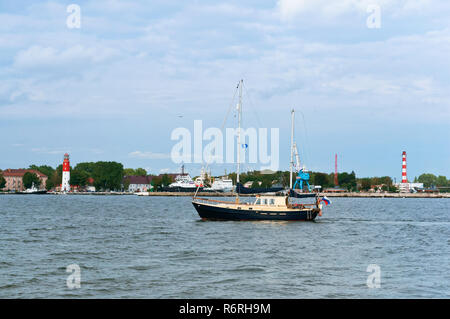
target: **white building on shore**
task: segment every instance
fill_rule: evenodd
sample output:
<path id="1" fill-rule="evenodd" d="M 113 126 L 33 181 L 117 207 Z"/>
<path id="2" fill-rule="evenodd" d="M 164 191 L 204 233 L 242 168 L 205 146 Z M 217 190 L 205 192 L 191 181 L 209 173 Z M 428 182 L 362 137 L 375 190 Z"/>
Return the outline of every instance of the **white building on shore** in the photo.
<path id="1" fill-rule="evenodd" d="M 408 182 L 404 183 L 398 183 L 394 185 L 399 189 L 401 193 L 405 193 L 414 192 L 420 189 L 423 189 L 423 183 L 411 183 Z"/>

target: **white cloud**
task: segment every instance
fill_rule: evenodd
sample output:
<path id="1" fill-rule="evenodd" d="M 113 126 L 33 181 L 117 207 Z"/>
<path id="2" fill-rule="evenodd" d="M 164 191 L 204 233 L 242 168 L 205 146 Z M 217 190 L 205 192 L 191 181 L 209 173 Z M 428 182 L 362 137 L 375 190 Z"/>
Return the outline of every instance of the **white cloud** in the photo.
<path id="1" fill-rule="evenodd" d="M 312 14 L 320 16 L 327 16 L 332 17 L 351 12 L 364 12 L 369 4 L 374 2 L 370 0 L 278 0 L 277 6 L 282 19 L 291 19 L 299 15 L 306 14 Z M 384 3 L 388 1 L 381 0 L 380 3 Z"/>
<path id="2" fill-rule="evenodd" d="M 33 4 L 32 8 L 16 5 L 13 13 L 0 14 L 0 20 L 6 21 L 0 28 L 0 117 L 8 126 L 17 124 L 18 133 L 38 140 L 55 140 L 62 128 L 41 129 L 48 124 L 70 127 L 70 123 L 82 123 L 83 130 L 76 124 L 67 133 L 80 151 L 95 155 L 90 149 L 102 145 L 106 154 L 124 154 L 130 162 L 151 163 L 150 159 L 164 159 L 156 162 L 166 166 L 170 163 L 169 154 L 146 151 L 130 152 L 125 139 L 132 139 L 136 149 L 143 149 L 137 142 L 168 153 L 171 145 L 165 139 L 164 129 L 170 130 L 172 126 L 184 126 L 192 120 L 202 118 L 213 126 L 220 126 L 231 100 L 237 80 L 243 77 L 248 91 L 244 93 L 245 125 L 284 126 L 290 106 L 302 107 L 312 126 L 326 113 L 328 119 L 341 118 L 322 125 L 323 136 L 336 136 L 335 132 L 354 132 L 358 122 L 368 127 L 377 122 L 397 129 L 400 124 L 421 127 L 450 122 L 450 62 L 449 1 L 423 0 L 371 1 L 382 5 L 382 29 L 369 31 L 366 26 L 367 1 L 339 0 L 280 1 L 269 4 L 256 1 L 232 4 L 160 1 L 151 2 L 99 1 L 82 3 L 82 29 L 69 31 L 65 23 L 66 16 L 65 5 Z M 61 148 L 36 148 L 35 152 L 59 153 L 67 150 Z M 255 123 L 254 111 L 260 115 L 261 123 Z M 97 136 L 94 140 L 86 140 L 85 134 Z M 149 128 L 158 133 L 145 136 Z M 175 114 L 185 115 L 181 120 Z"/>
<path id="3" fill-rule="evenodd" d="M 97 155 L 105 153 L 104 152 L 104 150 L 102 149 L 97 148 L 93 148 L 88 150 L 91 152 L 92 152 L 92 153 Z"/>
<path id="4" fill-rule="evenodd" d="M 68 68 L 75 64 L 78 65 L 82 64 L 85 66 L 95 63 L 102 62 L 118 54 L 118 50 L 106 47 L 96 46 L 98 47 L 86 47 L 82 45 L 77 45 L 63 49 L 59 49 L 52 47 L 43 47 L 38 45 L 34 45 L 24 50 L 19 51 L 14 60 L 14 66 L 20 68 L 32 68 L 61 66 L 66 65 Z"/>
<path id="5" fill-rule="evenodd" d="M 214 114 L 215 109 L 229 106 L 229 90 L 239 78 L 244 77 L 254 100 L 260 110 L 272 109 L 274 105 L 289 104 L 307 94 L 311 100 L 328 100 L 321 107 L 334 108 L 341 104 L 355 105 L 352 95 L 360 93 L 379 94 L 387 99 L 377 106 L 388 108 L 393 94 L 398 99 L 418 97 L 424 101 L 445 101 L 450 87 L 449 79 L 443 75 L 430 76 L 429 69 L 449 69 L 450 37 L 448 29 L 431 32 L 397 36 L 395 32 L 387 37 L 362 37 L 343 42 L 322 37 L 309 25 L 308 38 L 293 25 L 279 23 L 278 17 L 269 15 L 266 8 L 249 8 L 228 4 L 220 5 L 189 5 L 172 13 L 142 22 L 131 19 L 131 24 L 136 32 L 122 37 L 120 24 L 110 32 L 89 27 L 89 23 L 83 25 L 87 32 L 77 34 L 67 33 L 70 38 L 67 42 L 59 31 L 48 30 L 46 34 L 36 34 L 35 43 L 25 45 L 13 55 L 13 63 L 4 68 L 0 85 L 0 114 L 21 117 L 149 116 L 154 117 L 163 116 L 163 110 L 176 113 L 187 110 L 205 115 Z M 366 1 L 341 0 L 292 1 L 280 0 L 277 9 L 296 14 L 313 13 L 328 14 L 365 11 Z M 121 2 L 113 1 L 111 10 L 100 11 L 105 2 L 99 2 L 97 15 L 93 16 L 84 13 L 86 19 L 112 24 L 109 14 L 122 6 Z M 153 158 L 165 155 L 151 152 L 136 151 L 129 155 L 138 158 Z M 383 5 L 404 8 L 410 1 L 381 1 Z M 136 12 L 135 6 L 124 6 L 122 10 Z M 31 36 L 30 31 L 18 32 L 18 36 Z M 420 6 L 430 5 L 430 1 L 419 1 Z M 331 98 L 336 92 L 340 94 L 339 99 Z M 407 10 L 418 10 L 415 5 Z M 410 117 L 418 116 L 411 111 Z"/>
<path id="6" fill-rule="evenodd" d="M 440 0 L 354 0 L 278 0 L 277 5 L 277 9 L 280 16 L 283 20 L 289 20 L 302 15 L 312 15 L 318 17 L 326 17 L 330 18 L 335 17 L 349 13 L 361 14 L 365 14 L 369 5 L 375 4 L 380 5 L 383 14 L 395 16 L 414 13 L 420 13 L 424 11 L 437 10 L 439 6 L 446 5 L 446 1 Z"/>
<path id="7" fill-rule="evenodd" d="M 352 76 L 348 76 L 322 84 L 324 85 L 322 86 L 336 89 L 343 90 L 349 93 L 360 93 L 383 94 L 392 94 L 396 93 L 400 91 L 401 87 L 399 82 L 394 80 L 381 79 L 368 75 L 356 75 Z"/>
<path id="8" fill-rule="evenodd" d="M 57 148 L 48 148 L 44 147 L 42 148 L 32 148 L 31 151 L 36 153 L 47 154 L 55 155 L 57 154 L 61 154 L 61 156 L 66 153 L 70 153 L 71 152 L 69 147 Z"/>
<path id="9" fill-rule="evenodd" d="M 239 6 L 227 3 L 222 3 L 214 5 L 199 6 L 191 7 L 191 11 L 193 9 L 196 11 L 204 12 L 208 14 L 221 15 L 240 16 L 248 17 L 250 15 L 259 14 L 260 11 L 253 9 L 249 7 Z"/>
<path id="10" fill-rule="evenodd" d="M 170 158 L 170 154 L 159 153 L 149 152 L 136 151 L 129 153 L 129 157 L 135 158 L 148 159 L 168 159 Z"/>

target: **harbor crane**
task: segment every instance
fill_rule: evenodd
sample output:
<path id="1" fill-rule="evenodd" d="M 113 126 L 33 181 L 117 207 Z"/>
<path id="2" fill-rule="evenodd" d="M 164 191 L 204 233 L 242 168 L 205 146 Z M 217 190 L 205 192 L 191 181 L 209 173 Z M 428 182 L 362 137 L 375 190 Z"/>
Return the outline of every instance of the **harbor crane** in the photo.
<path id="1" fill-rule="evenodd" d="M 296 143 L 293 144 L 293 149 L 295 156 L 296 162 L 295 169 L 297 173 L 296 181 L 295 182 L 293 188 L 294 189 L 295 189 L 297 185 L 298 187 L 302 192 L 303 190 L 304 183 L 305 183 L 309 192 L 311 192 L 311 188 L 309 184 L 310 176 L 310 174 L 306 172 L 306 171 L 305 167 L 301 167 L 299 155 Z"/>

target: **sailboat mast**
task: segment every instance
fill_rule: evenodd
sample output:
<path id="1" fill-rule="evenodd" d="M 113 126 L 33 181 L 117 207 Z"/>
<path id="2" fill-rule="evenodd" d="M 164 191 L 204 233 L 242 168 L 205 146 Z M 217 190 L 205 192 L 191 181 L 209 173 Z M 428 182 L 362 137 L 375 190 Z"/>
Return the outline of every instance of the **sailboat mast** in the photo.
<path id="1" fill-rule="evenodd" d="M 238 143 L 237 162 L 237 183 L 241 182 L 240 181 L 240 163 L 241 143 L 241 122 L 242 102 L 242 91 L 243 81 L 242 78 L 239 84 L 239 95 L 238 114 L 238 138 L 237 145 Z"/>
<path id="2" fill-rule="evenodd" d="M 293 168 L 294 162 L 293 163 L 294 150 L 294 123 L 295 113 L 294 109 L 292 109 L 291 114 L 291 150 L 290 169 L 290 181 L 289 186 L 290 184 L 290 189 L 292 189 Z"/>

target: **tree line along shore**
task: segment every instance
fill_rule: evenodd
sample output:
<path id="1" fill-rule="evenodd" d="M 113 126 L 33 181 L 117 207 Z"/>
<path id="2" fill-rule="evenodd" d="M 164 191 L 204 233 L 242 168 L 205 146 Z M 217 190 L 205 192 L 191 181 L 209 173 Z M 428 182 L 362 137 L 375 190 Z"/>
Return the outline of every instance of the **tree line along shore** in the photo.
<path id="1" fill-rule="evenodd" d="M 98 192 L 113 191 L 122 192 L 128 189 L 127 181 L 124 176 L 153 176 L 151 183 L 156 193 L 174 181 L 175 174 L 161 174 L 157 175 L 149 174 L 144 168 L 124 168 L 122 163 L 115 162 L 99 161 L 97 162 L 82 162 L 71 168 L 70 177 L 70 184 L 76 186 L 78 190 L 82 191 L 88 186 L 94 186 Z M 391 177 L 387 176 L 375 177 L 357 177 L 356 172 L 338 172 L 338 186 L 334 182 L 334 173 L 310 172 L 310 185 L 320 185 L 322 193 L 337 187 L 341 190 L 350 193 L 364 193 L 368 192 L 387 193 L 398 193 L 399 191 Z M 252 171 L 240 174 L 240 183 L 249 185 L 249 187 L 259 187 L 268 188 L 274 185 L 289 186 L 289 171 L 279 171 L 267 174 L 259 171 Z M 30 165 L 28 169 L 36 170 L 48 177 L 45 187 L 49 191 L 54 190 L 61 184 L 62 176 L 62 164 L 55 168 L 48 165 Z M 414 178 L 414 182 L 423 183 L 424 187 L 439 189 L 440 194 L 449 192 L 450 182 L 446 176 L 437 176 L 428 172 Z M 39 185 L 39 178 L 31 173 L 26 173 L 23 177 L 24 187 L 29 188 L 32 184 Z M 4 188 L 5 182 L 0 169 L 0 190 Z M 231 173 L 227 175 L 236 183 L 236 173 Z"/>
<path id="2" fill-rule="evenodd" d="M 333 193 L 321 192 L 320 195 L 335 198 L 403 198 L 450 198 L 450 193 L 389 193 L 359 192 L 337 193 Z M 77 195 L 86 196 L 135 196 L 136 193 L 110 191 L 108 192 L 74 192 L 64 194 L 70 196 L 79 196 Z M 155 192 L 148 192 L 145 197 L 193 197 L 195 193 L 193 192 L 171 192 L 157 191 Z M 197 197 L 233 197 L 237 194 L 233 193 L 198 192 Z M 240 194 L 240 197 L 251 197 L 256 196 L 253 194 Z M 49 192 L 48 195 L 58 195 L 63 194 L 58 192 Z M 0 195 L 7 195 L 7 192 L 0 192 Z"/>

